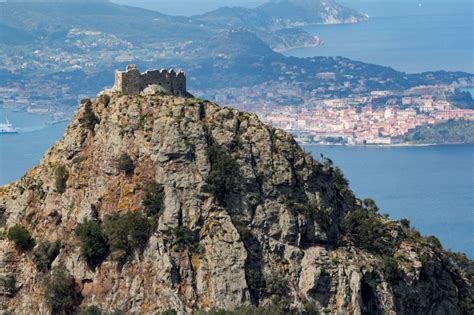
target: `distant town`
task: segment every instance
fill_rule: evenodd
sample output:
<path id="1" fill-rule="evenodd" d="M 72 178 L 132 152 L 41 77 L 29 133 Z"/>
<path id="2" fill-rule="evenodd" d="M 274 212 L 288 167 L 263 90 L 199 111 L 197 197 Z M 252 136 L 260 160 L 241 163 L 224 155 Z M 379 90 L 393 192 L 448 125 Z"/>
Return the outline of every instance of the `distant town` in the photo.
<path id="1" fill-rule="evenodd" d="M 295 87 L 277 83 L 273 85 L 267 83 L 263 86 L 257 86 L 253 88 L 235 89 L 223 89 L 216 93 L 214 100 L 220 104 L 245 110 L 256 112 L 263 121 L 294 134 L 299 142 L 315 144 L 378 145 L 391 145 L 403 143 L 403 135 L 420 126 L 437 124 L 453 120 L 474 121 L 474 109 L 457 108 L 456 103 L 448 100 L 447 95 L 454 95 L 458 89 L 453 86 L 420 86 L 400 92 L 377 90 L 364 95 L 341 98 L 334 98 L 334 88 L 320 88 L 309 93 Z M 292 105 L 275 105 L 274 100 L 280 99 L 298 98 L 305 94 L 304 104 Z"/>

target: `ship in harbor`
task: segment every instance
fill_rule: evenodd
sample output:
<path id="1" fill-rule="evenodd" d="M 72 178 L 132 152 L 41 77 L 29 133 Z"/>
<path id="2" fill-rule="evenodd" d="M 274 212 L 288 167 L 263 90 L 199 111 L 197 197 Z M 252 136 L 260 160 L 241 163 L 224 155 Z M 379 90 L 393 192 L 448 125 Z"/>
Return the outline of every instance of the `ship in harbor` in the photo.
<path id="1" fill-rule="evenodd" d="M 0 123 L 0 134 L 14 134 L 18 133 L 18 130 L 15 128 L 13 126 L 8 120 L 7 118 L 5 123 Z"/>

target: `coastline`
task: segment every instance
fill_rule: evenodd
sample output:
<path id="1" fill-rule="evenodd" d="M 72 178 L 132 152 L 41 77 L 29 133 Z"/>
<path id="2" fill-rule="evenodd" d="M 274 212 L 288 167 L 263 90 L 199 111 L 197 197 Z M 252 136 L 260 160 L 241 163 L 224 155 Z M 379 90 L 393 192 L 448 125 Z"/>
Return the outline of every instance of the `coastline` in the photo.
<path id="1" fill-rule="evenodd" d="M 285 48 L 278 49 L 278 48 L 273 49 L 273 51 L 280 53 L 282 53 L 290 51 L 295 49 L 312 48 L 321 46 L 323 43 L 321 40 L 320 42 L 313 44 L 298 45 L 292 46 Z"/>
<path id="2" fill-rule="evenodd" d="M 348 19 L 350 20 L 332 22 L 312 23 L 304 23 L 300 25 L 296 26 L 291 26 L 288 28 L 296 28 L 303 29 L 308 27 L 324 25 L 337 25 L 354 24 L 358 24 L 366 22 L 371 18 L 366 13 L 364 18 L 355 18 L 354 20 Z M 283 53 L 288 52 L 292 50 L 298 49 L 311 48 L 322 46 L 324 43 L 320 36 L 309 34 L 318 42 L 313 44 L 296 45 L 278 49 L 273 47 L 274 52 Z"/>
<path id="3" fill-rule="evenodd" d="M 430 143 L 422 144 L 414 143 L 388 144 L 369 144 L 371 145 L 363 144 L 356 145 L 338 144 L 323 144 L 309 143 L 297 142 L 302 146 L 309 147 L 307 146 L 312 146 L 317 147 L 315 146 L 328 147 L 347 147 L 352 148 L 350 147 L 379 148 L 395 148 L 400 147 L 398 148 L 409 147 L 425 147 L 446 146 L 470 146 L 474 145 L 474 143 Z"/>

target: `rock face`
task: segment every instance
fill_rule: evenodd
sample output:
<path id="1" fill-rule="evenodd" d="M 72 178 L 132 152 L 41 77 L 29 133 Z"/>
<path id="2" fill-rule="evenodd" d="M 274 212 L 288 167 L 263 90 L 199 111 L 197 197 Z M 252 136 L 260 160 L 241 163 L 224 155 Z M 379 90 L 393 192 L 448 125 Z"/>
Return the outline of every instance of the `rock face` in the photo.
<path id="1" fill-rule="evenodd" d="M 390 221 L 377 215 L 370 201 L 362 202 L 353 195 L 340 171 L 332 167 L 329 161 L 318 162 L 300 148 L 290 135 L 261 123 L 256 116 L 192 98 L 152 95 L 129 95 L 107 92 L 90 101 L 84 101 L 62 138 L 44 156 L 39 165 L 28 172 L 19 181 L 0 188 L 0 209 L 4 231 L 16 225 L 26 228 L 37 243 L 61 241 L 60 254 L 53 258 L 52 268 L 63 268 L 70 274 L 81 297 L 75 307 L 97 306 L 104 310 L 121 310 L 128 313 L 151 314 L 170 308 L 184 314 L 200 309 L 233 309 L 245 305 L 276 305 L 287 313 L 306 314 L 460 314 L 472 312 L 472 285 L 470 275 L 434 242 L 420 236 L 404 223 Z M 163 202 L 145 246 L 139 250 L 134 250 L 125 262 L 115 259 L 117 253 L 112 253 L 92 268 L 81 254 L 80 243 L 75 231 L 82 222 L 104 222 L 112 214 L 144 213 L 145 187 L 154 182 L 161 187 Z M 34 260 L 36 250 L 20 252 L 11 240 L 3 239 L 0 251 L 0 297 L 3 312 L 19 314 L 50 314 L 52 305 L 47 303 L 48 290 L 44 280 L 50 271 L 40 270 Z M 119 162 L 124 153 L 134 165 L 126 169 Z"/>

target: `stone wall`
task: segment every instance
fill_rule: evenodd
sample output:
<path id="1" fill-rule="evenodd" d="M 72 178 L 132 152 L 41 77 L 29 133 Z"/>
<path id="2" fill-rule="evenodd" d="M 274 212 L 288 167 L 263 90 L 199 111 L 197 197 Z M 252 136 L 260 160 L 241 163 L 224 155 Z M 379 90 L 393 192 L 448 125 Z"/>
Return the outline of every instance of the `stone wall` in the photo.
<path id="1" fill-rule="evenodd" d="M 184 96 L 188 94 L 186 90 L 186 78 L 184 72 L 180 71 L 176 72 L 173 69 L 169 70 L 164 69 L 147 71 L 141 74 L 135 65 L 128 65 L 125 71 L 115 71 L 115 83 L 112 90 L 132 95 L 140 94 L 144 89 L 151 85 L 158 85 L 166 93 L 179 96 Z"/>

